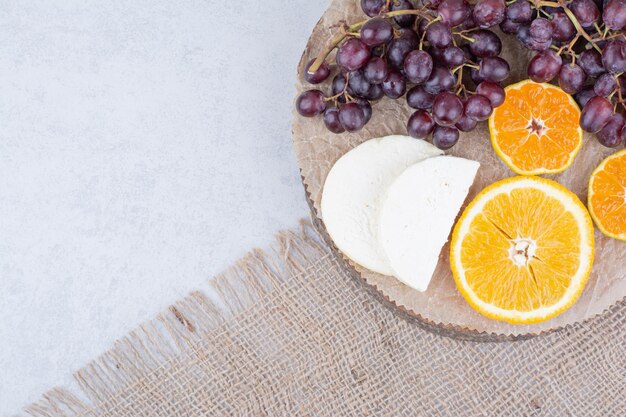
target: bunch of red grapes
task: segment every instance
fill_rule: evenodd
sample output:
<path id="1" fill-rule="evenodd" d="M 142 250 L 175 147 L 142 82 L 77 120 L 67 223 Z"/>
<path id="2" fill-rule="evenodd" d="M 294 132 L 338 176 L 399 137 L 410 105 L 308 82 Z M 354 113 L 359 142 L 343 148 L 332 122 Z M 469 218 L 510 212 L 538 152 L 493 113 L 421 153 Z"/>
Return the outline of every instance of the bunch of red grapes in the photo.
<path id="1" fill-rule="evenodd" d="M 583 130 L 597 134 L 598 140 L 607 147 L 616 147 L 626 140 L 626 130 L 624 117 L 626 89 L 626 36 L 624 29 L 626 25 L 626 0 L 594 0 L 540 1 L 517 0 L 506 6 L 506 17 L 500 25 L 503 32 L 514 34 L 522 45 L 537 52 L 528 65 L 528 75 L 534 82 L 549 82 L 555 79 L 565 92 L 574 95 L 582 110 L 580 125 Z"/>
<path id="2" fill-rule="evenodd" d="M 519 41 L 528 48 L 538 52 L 528 66 L 529 77 L 538 82 L 548 82 L 558 77 L 559 85 L 570 94 L 574 94 L 582 107 L 581 127 L 596 134 L 605 146 L 616 146 L 626 139 L 623 96 L 626 92 L 626 37 L 622 29 L 626 24 L 626 0 L 560 0 L 554 2 L 535 0 L 479 0 L 471 4 L 466 0 L 422 0 L 418 3 L 407 0 L 361 0 L 361 8 L 371 19 L 348 26 L 344 24 L 341 31 L 317 58 L 307 63 L 304 76 L 308 83 L 319 84 L 331 77 L 333 67 L 325 60 L 336 49 L 336 66 L 339 70 L 332 80 L 331 92 L 327 94 L 318 89 L 307 90 L 298 97 L 295 109 L 306 118 L 322 115 L 326 126 L 332 133 L 354 132 L 363 128 L 372 116 L 372 102 L 386 96 L 394 100 L 406 96 L 406 103 L 415 110 L 407 122 L 407 133 L 416 138 L 425 138 L 432 134 L 433 144 L 442 149 L 451 148 L 458 140 L 460 131 L 472 131 L 480 121 L 488 119 L 494 108 L 504 103 L 505 93 L 500 83 L 510 76 L 509 64 L 498 56 L 503 46 L 498 36 L 489 29 L 498 26 L 505 33 L 515 33 Z"/>

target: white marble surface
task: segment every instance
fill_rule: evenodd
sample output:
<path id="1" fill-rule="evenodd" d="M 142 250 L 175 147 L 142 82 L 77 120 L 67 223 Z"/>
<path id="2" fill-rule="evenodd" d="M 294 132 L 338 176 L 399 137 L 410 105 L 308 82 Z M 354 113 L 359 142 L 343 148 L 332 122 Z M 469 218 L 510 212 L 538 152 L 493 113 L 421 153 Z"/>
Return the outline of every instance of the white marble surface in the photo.
<path id="1" fill-rule="evenodd" d="M 245 0 L 237 2 L 218 0 L 108 0 L 80 0 L 46 1 L 0 1 L 0 209 L 0 415 L 11 415 L 53 385 L 72 386 L 71 372 L 109 347 L 115 340 L 193 289 L 206 287 L 206 281 L 254 246 L 267 246 L 276 230 L 292 227 L 308 213 L 290 143 L 290 123 L 295 67 L 308 35 L 327 5 L 326 1 Z"/>

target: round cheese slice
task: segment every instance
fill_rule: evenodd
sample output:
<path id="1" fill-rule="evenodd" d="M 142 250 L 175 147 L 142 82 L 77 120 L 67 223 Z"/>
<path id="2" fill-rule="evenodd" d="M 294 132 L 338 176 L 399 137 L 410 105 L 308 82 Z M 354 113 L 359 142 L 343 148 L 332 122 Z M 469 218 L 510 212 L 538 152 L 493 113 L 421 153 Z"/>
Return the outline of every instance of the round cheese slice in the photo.
<path id="1" fill-rule="evenodd" d="M 379 240 L 379 222 L 382 205 L 385 200 L 388 188 L 397 177 L 408 167 L 424 159 L 443 154 L 443 152 L 427 142 L 409 137 L 397 135 L 368 140 L 348 152 L 337 161 L 326 178 L 321 201 L 321 212 L 323 221 L 330 236 L 339 250 L 354 262 L 368 269 L 386 275 L 392 275 L 393 271 L 390 266 Z"/>
<path id="2" fill-rule="evenodd" d="M 381 241 L 394 276 L 411 287 L 425 292 L 437 265 L 441 249 L 447 241 L 456 217 L 466 197 L 479 167 L 479 162 L 450 156 L 440 156 L 424 160 L 409 167 L 390 186 L 382 210 L 380 225 Z"/>

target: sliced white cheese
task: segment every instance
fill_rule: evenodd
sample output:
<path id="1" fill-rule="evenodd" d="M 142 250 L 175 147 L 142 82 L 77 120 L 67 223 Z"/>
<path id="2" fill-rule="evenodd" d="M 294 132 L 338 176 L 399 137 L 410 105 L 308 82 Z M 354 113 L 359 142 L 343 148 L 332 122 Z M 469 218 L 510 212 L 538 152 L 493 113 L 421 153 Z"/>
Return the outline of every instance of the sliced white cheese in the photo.
<path id="1" fill-rule="evenodd" d="M 479 162 L 450 156 L 440 156 L 426 159 L 407 168 L 390 186 L 382 211 L 380 225 L 380 233 L 383 247 L 395 277 L 409 286 L 420 291 L 426 290 L 436 267 L 441 249 L 447 241 L 455 219 L 467 195 L 479 167 Z"/>
<path id="2" fill-rule="evenodd" d="M 430 157 L 443 154 L 442 151 L 425 141 L 403 136 L 389 136 L 381 138 L 368 140 L 351 150 L 340 158 L 332 168 L 325 182 L 321 203 L 321 214 L 328 233 L 338 248 L 350 259 L 364 267 L 382 274 L 389 275 L 393 272 L 389 265 L 379 239 L 379 222 L 382 206 L 389 185 L 408 167 L 417 162 Z"/>

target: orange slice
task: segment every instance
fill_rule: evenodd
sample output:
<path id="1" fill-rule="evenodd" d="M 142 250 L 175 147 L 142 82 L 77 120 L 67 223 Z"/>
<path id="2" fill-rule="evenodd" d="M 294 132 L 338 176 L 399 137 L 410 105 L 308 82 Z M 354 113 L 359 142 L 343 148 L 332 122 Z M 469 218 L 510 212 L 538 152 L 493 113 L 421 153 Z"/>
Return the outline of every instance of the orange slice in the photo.
<path id="1" fill-rule="evenodd" d="M 540 84 L 528 80 L 506 87 L 506 98 L 503 104 L 495 109 L 489 120 L 489 124 L 492 146 L 501 159 L 515 172 L 521 175 L 536 175 L 562 172 L 571 165 L 582 144 L 582 130 L 579 125 L 580 110 L 573 98 L 558 87 L 548 84 Z"/>
<path id="2" fill-rule="evenodd" d="M 590 213 L 595 223 L 602 232 L 609 237 L 621 240 L 626 242 L 626 148 L 606 158 L 595 170 L 592 174 L 589 182 L 588 193 L 588 205 Z"/>
<path id="3" fill-rule="evenodd" d="M 576 195 L 554 181 L 536 177 L 521 177 L 517 176 L 497 182 L 486 188 L 470 203 L 457 223 L 452 236 L 450 262 L 456 285 L 463 296 L 472 307 L 487 317 L 515 324 L 536 323 L 552 318 L 569 308 L 578 298 L 584 287 L 591 270 L 594 254 L 594 235 L 593 224 L 587 211 Z"/>

